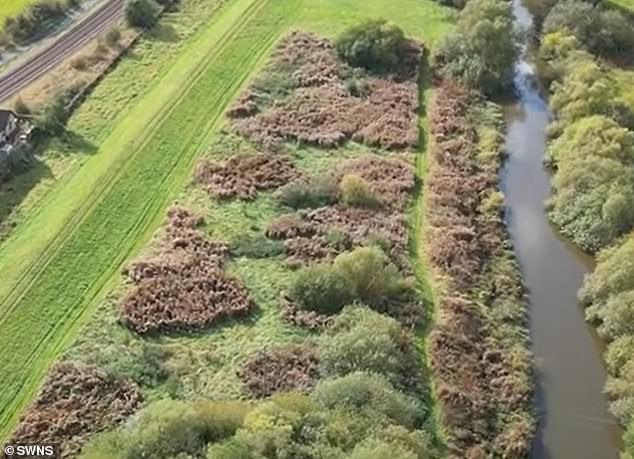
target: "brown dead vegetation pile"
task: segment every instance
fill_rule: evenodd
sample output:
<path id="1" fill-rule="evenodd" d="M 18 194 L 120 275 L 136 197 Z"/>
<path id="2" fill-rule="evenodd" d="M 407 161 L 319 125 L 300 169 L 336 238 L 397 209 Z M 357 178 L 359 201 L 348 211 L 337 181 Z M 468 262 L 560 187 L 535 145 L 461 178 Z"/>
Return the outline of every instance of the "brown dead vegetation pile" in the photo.
<path id="1" fill-rule="evenodd" d="M 281 294 L 280 302 L 282 315 L 286 321 L 293 325 L 313 331 L 322 330 L 334 322 L 334 317 L 314 311 L 311 311 L 298 308 L 294 303 L 292 299 L 288 297 L 287 293 Z"/>
<path id="2" fill-rule="evenodd" d="M 161 244 L 156 253 L 146 260 L 137 262 L 123 271 L 134 285 L 121 303 L 120 316 L 123 323 L 138 333 L 168 332 L 194 330 L 208 327 L 220 319 L 245 315 L 252 309 L 253 304 L 245 287 L 237 280 L 222 271 L 223 259 L 227 252 L 226 244 L 210 240 L 196 227 L 201 220 L 180 207 L 169 210 L 169 222 Z"/>
<path id="3" fill-rule="evenodd" d="M 302 210 L 295 214 L 285 215 L 272 222 L 266 230 L 267 237 L 278 240 L 285 240 L 289 262 L 294 265 L 301 265 L 332 258 L 342 252 L 365 244 L 374 238 L 386 242 L 389 257 L 401 268 L 407 267 L 407 247 L 409 235 L 405 213 L 370 209 L 353 208 L 336 205 L 309 210 Z M 332 241 L 333 232 L 339 235 L 337 243 Z"/>
<path id="4" fill-rule="evenodd" d="M 319 374 L 318 369 L 318 360 L 316 354 L 305 346 L 288 346 L 276 348 L 268 352 L 259 353 L 247 361 L 238 372 L 239 377 L 243 380 L 250 393 L 257 397 L 266 397 L 278 392 L 301 390 L 307 390 L 314 385 Z"/>
<path id="5" fill-rule="evenodd" d="M 412 46 L 409 64 L 416 62 L 416 70 L 407 72 L 409 79 L 403 80 L 372 77 L 357 69 L 353 69 L 339 59 L 330 42 L 305 33 L 295 32 L 282 42 L 270 66 L 265 71 L 264 84 L 256 81 L 229 112 L 238 131 L 243 135 L 255 141 L 266 144 L 290 141 L 326 147 L 336 147 L 351 139 L 369 145 L 393 149 L 414 148 L 418 143 L 417 111 L 418 105 L 417 66 L 422 52 L 420 46 Z M 281 94 L 276 94 L 271 98 L 271 86 L 282 86 Z"/>
<path id="6" fill-rule="evenodd" d="M 11 442 L 34 443 L 61 443 L 62 457 L 75 457 L 90 435 L 111 427 L 125 419 L 134 412 L 141 400 L 141 395 L 137 387 L 131 383 L 111 376 L 93 367 L 81 366 L 68 362 L 61 362 L 52 367 L 41 391 L 29 408 L 22 416 L 18 425 L 13 433 Z"/>
<path id="7" fill-rule="evenodd" d="M 209 194 L 219 199 L 237 198 L 247 200 L 255 198 L 258 191 L 268 190 L 278 188 L 299 177 L 299 173 L 289 159 L 272 154 L 238 154 L 223 162 L 217 162 L 206 159 L 199 163 L 195 173 L 195 180 L 203 186 Z"/>
<path id="8" fill-rule="evenodd" d="M 398 159 L 386 158 L 376 155 L 365 155 L 359 158 L 346 161 L 337 169 L 336 180 L 338 184 L 342 177 L 349 174 L 357 175 L 367 182 L 373 191 L 379 194 L 382 206 L 394 209 L 404 209 L 408 203 L 415 185 L 415 171 L 413 166 Z"/>
<path id="9" fill-rule="evenodd" d="M 441 402 L 443 420 L 451 435 L 451 446 L 455 457 L 497 457 L 526 458 L 531 445 L 534 426 L 530 413 L 532 386 L 530 379 L 530 360 L 525 349 L 524 315 L 513 313 L 499 320 L 492 313 L 486 313 L 482 301 L 493 311 L 507 304 L 522 305 L 523 291 L 499 207 L 489 204 L 497 191 L 497 172 L 500 162 L 500 156 L 485 160 L 478 157 L 479 131 L 471 111 L 481 103 L 477 95 L 457 87 L 445 84 L 439 87 L 431 110 L 432 155 L 426 188 L 426 214 L 428 255 L 435 274 L 441 277 L 447 287 L 440 298 L 439 318 L 430 338 L 431 366 L 436 378 L 437 394 Z"/>

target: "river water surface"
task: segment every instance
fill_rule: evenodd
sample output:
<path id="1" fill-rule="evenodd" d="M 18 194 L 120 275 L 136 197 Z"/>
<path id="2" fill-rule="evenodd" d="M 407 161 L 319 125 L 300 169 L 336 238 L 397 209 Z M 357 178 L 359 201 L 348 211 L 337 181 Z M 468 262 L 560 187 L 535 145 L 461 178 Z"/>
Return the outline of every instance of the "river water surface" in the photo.
<path id="1" fill-rule="evenodd" d="M 587 272 L 592 269 L 592 259 L 581 254 L 560 238 L 548 221 L 543 205 L 550 192 L 549 176 L 542 166 L 546 145 L 546 130 L 550 116 L 547 103 L 537 82 L 532 65 L 525 57 L 516 64 L 515 83 L 518 101 L 506 109 L 507 134 L 506 145 L 509 156 L 502 174 L 502 186 L 506 196 L 507 222 L 530 296 L 530 327 L 533 351 L 537 361 L 537 392 L 535 401 L 540 423 L 532 454 L 534 459 L 617 459 L 621 433 L 613 417 L 608 413 L 606 400 L 602 392 L 606 376 L 601 354 L 602 346 L 593 329 L 585 323 L 582 310 L 578 304 L 577 293 Z M 512 0 L 517 26 L 524 29 L 532 27 L 532 17 L 518 0 Z"/>

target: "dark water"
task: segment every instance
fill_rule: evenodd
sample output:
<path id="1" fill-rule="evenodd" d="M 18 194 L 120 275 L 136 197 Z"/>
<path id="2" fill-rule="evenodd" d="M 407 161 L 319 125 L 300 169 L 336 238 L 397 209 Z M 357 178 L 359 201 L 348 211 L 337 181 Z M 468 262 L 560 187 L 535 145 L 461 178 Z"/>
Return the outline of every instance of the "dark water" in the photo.
<path id="1" fill-rule="evenodd" d="M 540 426 L 531 457 L 538 459 L 617 459 L 621 433 L 613 417 L 608 413 L 606 400 L 602 392 L 606 377 L 602 356 L 602 346 L 593 329 L 585 323 L 582 310 L 578 304 L 577 293 L 587 272 L 592 269 L 592 260 L 575 250 L 558 236 L 557 232 L 550 226 L 544 208 L 544 203 L 550 192 L 549 176 L 542 166 L 545 149 L 545 133 L 550 115 L 547 104 L 541 93 L 531 64 L 523 59 L 517 63 L 515 83 L 520 101 L 507 108 L 507 148 L 509 155 L 502 177 L 508 212 L 508 225 L 530 295 L 530 325 L 533 351 L 537 361 L 537 385 L 536 407 L 540 418 Z M 516 22 L 521 28 L 531 27 L 531 14 L 520 4 L 520 0 L 513 0 Z"/>

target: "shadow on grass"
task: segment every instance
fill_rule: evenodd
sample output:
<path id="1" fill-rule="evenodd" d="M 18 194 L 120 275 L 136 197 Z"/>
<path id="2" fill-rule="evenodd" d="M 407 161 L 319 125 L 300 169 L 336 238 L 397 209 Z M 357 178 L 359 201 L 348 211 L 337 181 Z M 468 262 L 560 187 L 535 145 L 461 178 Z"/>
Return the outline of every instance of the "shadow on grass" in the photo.
<path id="1" fill-rule="evenodd" d="M 12 167 L 11 177 L 0 183 L 0 242 L 6 239 L 16 225 L 18 217 L 15 213 L 32 190 L 42 181 L 54 178 L 52 171 L 44 160 L 46 153 L 50 149 L 52 141 L 58 142 L 59 150 L 65 155 L 91 155 L 96 153 L 98 149 L 95 145 L 80 135 L 70 131 L 65 131 L 58 139 L 52 139 L 39 137 L 34 140 L 36 144 L 33 150 Z"/>

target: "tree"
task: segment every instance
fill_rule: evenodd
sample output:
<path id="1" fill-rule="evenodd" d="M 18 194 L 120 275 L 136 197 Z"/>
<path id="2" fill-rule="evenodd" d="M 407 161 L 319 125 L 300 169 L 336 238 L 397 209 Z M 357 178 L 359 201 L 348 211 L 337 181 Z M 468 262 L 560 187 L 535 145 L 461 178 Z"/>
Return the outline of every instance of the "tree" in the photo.
<path id="1" fill-rule="evenodd" d="M 158 23 L 160 11 L 159 6 L 152 0 L 132 0 L 127 4 L 125 13 L 127 22 L 130 26 L 148 29 L 152 28 Z"/>
<path id="2" fill-rule="evenodd" d="M 57 94 L 49 104 L 48 103 L 36 118 L 36 126 L 40 131 L 52 136 L 58 135 L 64 132 L 66 123 L 68 119 L 69 113 L 66 107 L 68 96 L 65 94 Z"/>
<path id="3" fill-rule="evenodd" d="M 634 31 L 630 23 L 620 11 L 603 9 L 603 5 L 595 5 L 584 1 L 574 0 L 566 0 L 556 4 L 549 13 L 544 22 L 543 29 L 545 34 L 556 32 L 566 32 L 573 35 L 586 49 L 599 53 L 610 54 L 617 52 L 630 52 L 634 47 Z"/>
<path id="4" fill-rule="evenodd" d="M 512 83 L 514 65 L 518 52 L 517 42 L 510 5 L 502 0 L 471 0 L 461 12 L 456 30 L 447 36 L 434 54 L 433 59 L 436 66 L 446 78 L 456 80 L 471 87 L 480 89 L 489 94 L 502 90 Z"/>
<path id="5" fill-rule="evenodd" d="M 333 376 L 342 376 L 359 371 L 383 375 L 397 387 L 411 387 L 410 381 L 416 378 L 416 359 L 411 342 L 396 320 L 361 306 L 346 307 L 337 317 L 333 324 L 320 339 L 319 350 L 320 368 L 324 375 Z"/>
<path id="6" fill-rule="evenodd" d="M 370 20 L 344 31 L 335 42 L 336 49 L 341 58 L 354 67 L 362 67 L 375 72 L 388 72 L 397 69 L 401 64 L 408 51 L 408 42 L 402 30 L 397 26 L 382 20 Z"/>

